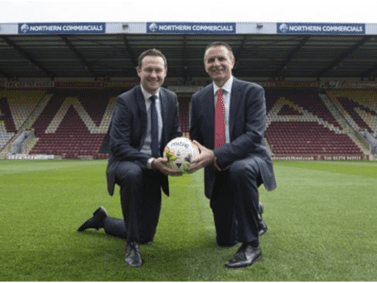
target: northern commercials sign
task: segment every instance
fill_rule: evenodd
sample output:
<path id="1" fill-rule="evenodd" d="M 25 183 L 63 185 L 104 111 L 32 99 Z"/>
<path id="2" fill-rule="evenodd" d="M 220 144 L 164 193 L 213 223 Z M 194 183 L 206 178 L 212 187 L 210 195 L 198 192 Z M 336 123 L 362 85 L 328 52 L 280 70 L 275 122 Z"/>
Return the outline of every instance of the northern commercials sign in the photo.
<path id="1" fill-rule="evenodd" d="M 165 33 L 163 34 L 172 33 L 178 34 L 180 33 L 203 34 L 236 34 L 236 23 L 190 23 L 192 22 L 178 23 L 158 22 L 156 23 L 147 23 L 147 33 Z"/>
<path id="2" fill-rule="evenodd" d="M 106 23 L 18 23 L 18 33 L 21 34 L 81 34 L 91 34 L 106 33 Z"/>
<path id="3" fill-rule="evenodd" d="M 358 24 L 336 23 L 277 23 L 277 33 L 280 34 L 335 34 L 356 35 L 360 35 L 365 34 L 365 24 Z"/>

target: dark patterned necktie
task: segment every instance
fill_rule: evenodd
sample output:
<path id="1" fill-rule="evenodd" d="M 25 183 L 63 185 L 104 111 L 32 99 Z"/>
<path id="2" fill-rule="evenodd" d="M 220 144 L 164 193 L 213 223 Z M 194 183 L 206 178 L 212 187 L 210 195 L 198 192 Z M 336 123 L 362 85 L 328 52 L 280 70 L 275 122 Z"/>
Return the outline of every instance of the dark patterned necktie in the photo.
<path id="1" fill-rule="evenodd" d="M 159 153 L 158 146 L 159 148 L 158 135 L 158 125 L 157 120 L 156 101 L 157 97 L 153 95 L 150 97 L 151 103 L 151 144 L 152 156 L 156 158 L 159 157 Z"/>

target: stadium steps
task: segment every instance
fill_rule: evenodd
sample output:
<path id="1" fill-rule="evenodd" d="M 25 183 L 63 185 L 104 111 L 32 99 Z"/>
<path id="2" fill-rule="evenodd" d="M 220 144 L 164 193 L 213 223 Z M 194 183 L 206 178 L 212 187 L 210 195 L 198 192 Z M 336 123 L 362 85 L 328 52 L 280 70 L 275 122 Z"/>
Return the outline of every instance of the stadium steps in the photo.
<path id="1" fill-rule="evenodd" d="M 21 154 L 29 154 L 30 151 L 35 144 L 35 143 L 40 139 L 35 136 L 35 132 L 34 129 L 32 129 L 29 134 L 25 141 L 22 143 L 21 148 Z"/>
<path id="2" fill-rule="evenodd" d="M 17 132 L 8 142 L 4 148 L 3 147 L 2 153 L 10 153 L 14 142 L 21 133 L 26 129 L 30 129 L 34 123 L 38 118 L 43 111 L 53 95 L 51 94 L 47 94 L 42 97 L 42 99 L 37 104 L 26 119 L 23 124 L 22 123 L 17 131 Z M 34 144 L 36 143 L 38 139 L 34 142 Z"/>
<path id="3" fill-rule="evenodd" d="M 38 118 L 45 108 L 51 99 L 53 95 L 54 94 L 46 94 L 40 101 L 36 106 L 29 116 L 27 120 L 23 126 L 19 129 L 21 130 L 29 128 L 33 127 L 32 126 Z"/>
<path id="4" fill-rule="evenodd" d="M 372 133 L 370 133 L 374 136 L 377 136 L 377 118 L 369 113 L 360 109 L 355 109 L 355 110 L 357 113 L 372 130 Z M 373 109 L 376 113 L 377 115 L 377 109 Z"/>
<path id="5" fill-rule="evenodd" d="M 0 153 L 4 153 L 6 152 L 7 146 L 9 142 L 13 137 L 16 134 L 12 132 L 7 132 L 5 129 L 4 121 L 0 121 Z"/>
<path id="6" fill-rule="evenodd" d="M 326 100 L 334 106 L 331 107 L 336 109 L 337 110 L 333 110 L 338 114 L 333 116 L 335 117 L 333 118 L 339 118 L 339 122 L 340 124 L 342 120 L 342 125 L 345 132 L 360 149 L 365 154 L 370 154 L 369 144 L 357 137 L 357 131 L 359 127 L 357 125 L 350 116 L 346 110 L 345 110 L 337 99 L 335 95 L 334 95 L 323 94 L 319 96 L 322 98 L 325 97 L 325 101 Z"/>
<path id="7" fill-rule="evenodd" d="M 46 94 L 46 91 L 42 90 L 14 90 L 9 97 L 9 106 L 16 129 L 19 130 L 28 119 L 31 114 Z"/>
<path id="8" fill-rule="evenodd" d="M 365 154 L 369 155 L 371 152 L 369 146 L 369 144 L 364 141 L 360 138 L 359 139 L 355 133 L 350 133 L 348 134 L 353 141 L 363 152 Z"/>
<path id="9" fill-rule="evenodd" d="M 24 152 L 22 153 L 28 154 L 29 154 L 29 153 L 37 142 L 38 142 L 39 138 L 37 137 L 33 137 L 35 138 L 29 139 L 31 140 L 27 142 L 24 146 Z"/>
<path id="10" fill-rule="evenodd" d="M 357 131 L 361 129 L 365 129 L 373 135 L 377 134 L 377 103 L 375 99 L 377 92 L 376 90 L 328 90 L 328 95 L 339 109 L 341 109 L 341 113 L 345 118 L 350 125 Z"/>
<path id="11" fill-rule="evenodd" d="M 326 94 L 322 93 L 318 95 L 319 96 L 327 108 L 339 124 L 342 128 L 345 133 L 349 133 L 353 132 L 353 131 L 341 114 L 338 109 L 336 105 L 330 100 Z"/>

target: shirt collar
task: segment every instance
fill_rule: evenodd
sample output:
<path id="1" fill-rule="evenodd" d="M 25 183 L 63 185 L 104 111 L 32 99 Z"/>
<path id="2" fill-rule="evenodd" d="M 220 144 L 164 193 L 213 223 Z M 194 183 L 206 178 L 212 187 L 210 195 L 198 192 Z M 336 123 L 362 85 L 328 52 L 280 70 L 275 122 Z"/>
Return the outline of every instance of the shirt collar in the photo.
<path id="1" fill-rule="evenodd" d="M 141 87 L 142 92 L 145 100 L 148 101 L 149 99 L 152 95 L 152 94 L 148 92 L 144 89 L 142 85 L 140 85 Z M 156 93 L 155 92 L 155 96 L 158 98 L 156 99 L 159 99 L 160 89 L 158 89 Z"/>
<path id="2" fill-rule="evenodd" d="M 233 80 L 233 76 L 231 76 L 225 84 L 221 88 L 222 89 L 226 92 L 224 93 L 231 93 L 231 91 Z M 214 95 L 216 95 L 217 91 L 220 89 L 215 83 L 213 83 L 214 89 Z"/>

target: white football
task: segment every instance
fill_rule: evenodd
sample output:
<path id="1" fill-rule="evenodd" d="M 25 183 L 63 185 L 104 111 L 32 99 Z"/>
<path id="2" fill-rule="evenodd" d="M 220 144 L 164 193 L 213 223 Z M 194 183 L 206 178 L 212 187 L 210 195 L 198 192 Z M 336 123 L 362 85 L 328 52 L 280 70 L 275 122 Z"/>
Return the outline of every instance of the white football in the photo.
<path id="1" fill-rule="evenodd" d="M 189 138 L 180 137 L 172 140 L 167 144 L 164 150 L 164 154 L 168 159 L 168 166 L 172 168 L 178 169 L 181 173 L 186 173 L 187 170 L 191 162 L 191 159 L 199 154 L 199 149 Z"/>

